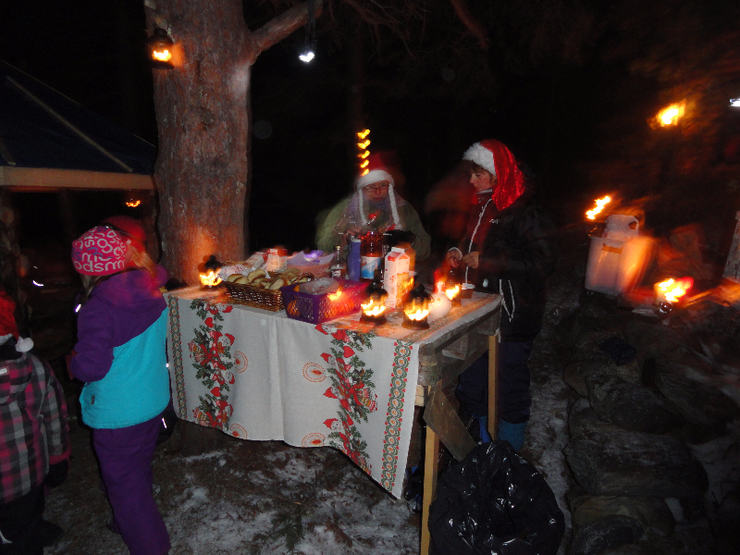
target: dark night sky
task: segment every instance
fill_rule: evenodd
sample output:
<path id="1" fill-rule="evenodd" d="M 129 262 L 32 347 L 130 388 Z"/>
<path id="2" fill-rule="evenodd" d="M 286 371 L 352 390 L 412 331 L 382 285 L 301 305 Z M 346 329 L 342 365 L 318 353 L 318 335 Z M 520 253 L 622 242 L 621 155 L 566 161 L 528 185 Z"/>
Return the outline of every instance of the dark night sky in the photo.
<path id="1" fill-rule="evenodd" d="M 381 32 L 380 42 L 363 40 L 366 84 L 362 94 L 365 119 L 372 130 L 373 148 L 397 151 L 406 177 L 407 197 L 420 208 L 426 191 L 456 165 L 464 148 L 476 140 L 492 136 L 506 141 L 537 178 L 546 200 L 586 197 L 599 188 L 580 167 L 583 161 L 634 155 L 626 145 L 645 141 L 649 131 L 644 121 L 661 102 L 671 85 L 652 71 L 635 72 L 641 57 L 656 50 L 667 37 L 693 32 L 685 47 L 695 49 L 696 30 L 645 27 L 661 15 L 674 12 L 671 2 L 654 2 L 651 13 L 622 24 L 619 13 L 632 14 L 642 4 L 628 0 L 578 13 L 564 13 L 565 2 L 538 3 L 554 10 L 538 18 L 499 3 L 486 4 L 491 16 L 512 18 L 487 29 L 493 41 L 487 54 L 482 52 L 456 19 L 447 2 L 440 1 L 429 19 L 425 37 L 410 42 L 410 57 L 391 33 Z M 350 105 L 349 31 L 340 9 L 334 22 L 325 14 L 319 22 L 318 57 L 311 65 L 302 65 L 295 56 L 304 38 L 301 30 L 261 55 L 252 71 L 253 126 L 253 205 L 261 208 L 250 224 L 254 248 L 282 240 L 294 248 L 309 247 L 315 213 L 350 191 L 352 175 Z M 2 58 L 46 82 L 95 111 L 151 141 L 157 142 L 151 96 L 151 75 L 143 56 L 145 34 L 143 6 L 135 0 L 97 1 L 86 0 L 69 3 L 24 3 L 23 8 L 4 3 L 1 20 L 11 23 L 0 37 Z M 715 2 L 701 12 L 703 33 L 718 34 L 731 27 L 734 2 Z M 282 218 L 296 223 L 290 237 L 279 238 L 271 223 Z M 666 47 L 659 55 L 671 59 L 683 53 Z M 538 31 L 537 22 L 549 20 L 549 25 Z M 449 41 L 441 49 L 434 37 Z M 332 34 L 332 29 L 344 27 L 344 33 Z M 471 10 L 485 9 L 471 1 Z"/>

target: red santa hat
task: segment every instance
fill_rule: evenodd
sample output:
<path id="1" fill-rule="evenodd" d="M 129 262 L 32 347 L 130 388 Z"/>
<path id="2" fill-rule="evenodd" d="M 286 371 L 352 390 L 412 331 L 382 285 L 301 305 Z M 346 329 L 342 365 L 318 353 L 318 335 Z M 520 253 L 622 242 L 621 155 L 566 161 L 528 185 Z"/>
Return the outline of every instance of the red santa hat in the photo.
<path id="1" fill-rule="evenodd" d="M 19 334 L 15 317 L 15 311 L 16 305 L 12 298 L 4 291 L 0 291 L 0 336 L 11 335 L 16 338 L 18 338 Z"/>
<path id="2" fill-rule="evenodd" d="M 378 153 L 371 153 L 368 159 L 367 173 L 363 175 L 358 176 L 355 183 L 356 189 L 360 193 L 365 186 L 384 181 L 388 181 L 388 196 L 393 220 L 396 228 L 400 228 L 400 220 L 397 209 L 394 190 L 394 179 L 390 171 L 390 165 L 387 159 L 388 155 L 379 151 Z M 364 224 L 368 223 L 363 204 L 363 195 L 359 194 L 359 208 Z"/>
<path id="3" fill-rule="evenodd" d="M 492 199 L 498 210 L 502 211 L 516 201 L 525 191 L 524 177 L 514 156 L 506 145 L 495 139 L 488 139 L 473 144 L 463 153 L 463 160 L 471 161 L 489 172 L 496 178 L 497 182 L 492 193 Z"/>
<path id="4" fill-rule="evenodd" d="M 115 274 L 125 269 L 127 260 L 127 243 L 119 232 L 109 227 L 103 226 L 96 226 L 86 232 L 72 243 L 72 259 L 75 270 L 80 274 L 96 276 L 103 276 Z"/>

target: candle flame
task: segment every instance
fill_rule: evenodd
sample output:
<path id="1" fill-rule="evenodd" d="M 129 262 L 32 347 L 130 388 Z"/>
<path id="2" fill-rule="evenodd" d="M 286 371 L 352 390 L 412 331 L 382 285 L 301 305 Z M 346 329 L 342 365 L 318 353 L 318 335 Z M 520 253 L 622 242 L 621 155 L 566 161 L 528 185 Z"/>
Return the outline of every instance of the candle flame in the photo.
<path id="1" fill-rule="evenodd" d="M 328 299 L 331 301 L 335 301 L 339 299 L 342 295 L 342 289 L 338 289 L 337 291 L 328 294 Z"/>
<path id="2" fill-rule="evenodd" d="M 156 61 L 165 62 L 169 62 L 172 58 L 172 52 L 168 49 L 162 49 L 160 50 L 152 50 L 152 59 Z"/>
<path id="3" fill-rule="evenodd" d="M 455 299 L 460 292 L 461 289 L 459 284 L 455 284 L 455 285 L 451 287 L 447 287 L 445 290 L 445 295 L 451 300 Z"/>
<path id="4" fill-rule="evenodd" d="M 210 270 L 206 273 L 200 273 L 199 275 L 201 284 L 204 286 L 215 286 L 221 283 L 222 279 L 218 275 L 218 271 Z"/>
<path id="5" fill-rule="evenodd" d="M 612 200 L 611 196 L 607 195 L 603 197 L 597 198 L 594 202 L 595 206 L 591 209 L 586 212 L 587 219 L 591 220 L 595 219 L 597 215 L 603 211 L 607 204 L 609 204 Z"/>
<path id="6" fill-rule="evenodd" d="M 137 199 L 133 199 L 125 202 L 125 205 L 128 207 L 133 208 L 137 207 L 141 204 L 141 200 Z"/>
<path id="7" fill-rule="evenodd" d="M 689 291 L 693 285 L 693 279 L 688 277 L 677 279 L 669 278 L 655 284 L 655 289 L 659 300 L 664 300 L 671 303 L 675 303 Z"/>
<path id="8" fill-rule="evenodd" d="M 364 140 L 370 132 L 370 129 L 367 129 L 367 128 L 362 131 L 358 131 L 356 134 L 359 139 Z"/>

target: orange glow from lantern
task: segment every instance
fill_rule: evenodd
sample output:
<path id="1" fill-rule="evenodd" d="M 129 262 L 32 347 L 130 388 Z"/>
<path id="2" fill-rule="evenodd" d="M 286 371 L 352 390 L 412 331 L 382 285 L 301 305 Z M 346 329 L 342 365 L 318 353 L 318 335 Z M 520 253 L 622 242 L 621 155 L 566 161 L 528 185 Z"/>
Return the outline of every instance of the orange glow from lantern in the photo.
<path id="1" fill-rule="evenodd" d="M 222 282 L 222 279 L 218 276 L 218 272 L 214 270 L 210 270 L 206 273 L 200 273 L 199 276 L 201 285 L 208 287 L 214 287 L 218 285 Z"/>
<path id="2" fill-rule="evenodd" d="M 585 213 L 588 220 L 595 220 L 596 216 L 604 210 L 604 209 L 612 200 L 611 196 L 607 195 L 603 197 L 597 198 L 594 202 L 594 208 L 589 210 Z"/>
<path id="3" fill-rule="evenodd" d="M 338 289 L 338 290 L 334 292 L 327 295 L 328 299 L 333 302 L 339 300 L 342 296 L 343 292 L 342 289 Z"/>
<path id="4" fill-rule="evenodd" d="M 137 199 L 131 199 L 127 201 L 125 203 L 126 207 L 133 208 L 137 207 L 141 204 L 141 200 Z"/>
<path id="5" fill-rule="evenodd" d="M 693 286 L 693 279 L 690 277 L 685 277 L 679 279 L 669 278 L 660 282 L 656 283 L 654 287 L 658 301 L 665 301 L 671 303 L 675 303 L 685 295 Z"/>
<path id="6" fill-rule="evenodd" d="M 673 103 L 659 111 L 655 118 L 656 121 L 660 126 L 665 127 L 677 124 L 680 119 L 685 115 L 686 105 L 685 100 L 677 103 Z"/>

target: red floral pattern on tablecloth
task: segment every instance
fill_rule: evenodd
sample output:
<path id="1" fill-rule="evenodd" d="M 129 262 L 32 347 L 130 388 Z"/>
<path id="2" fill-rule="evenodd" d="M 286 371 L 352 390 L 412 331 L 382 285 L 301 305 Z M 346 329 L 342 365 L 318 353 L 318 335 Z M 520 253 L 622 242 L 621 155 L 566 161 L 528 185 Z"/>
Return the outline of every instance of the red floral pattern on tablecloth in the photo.
<path id="1" fill-rule="evenodd" d="M 324 392 L 325 396 L 339 401 L 339 409 L 336 418 L 329 418 L 324 421 L 324 426 L 330 430 L 325 442 L 343 452 L 367 473 L 371 474 L 372 470 L 367 450 L 367 444 L 363 439 L 356 425 L 357 420 L 367 422 L 369 413 L 377 411 L 377 400 L 376 387 L 372 380 L 374 371 L 366 365 L 359 355 L 367 349 L 372 349 L 373 333 L 361 333 L 351 330 L 339 329 L 332 331 L 318 324 L 315 329 L 321 333 L 331 336 L 330 353 L 321 353 L 321 358 L 327 362 L 327 374 L 331 384 Z"/>
<path id="2" fill-rule="evenodd" d="M 230 305 L 211 304 L 201 298 L 191 301 L 190 308 L 203 322 L 193 330 L 193 339 L 187 343 L 196 373 L 195 377 L 205 386 L 206 394 L 199 396 L 200 405 L 193 410 L 193 415 L 199 424 L 219 428 L 225 431 L 229 429 L 229 420 L 234 411 L 229 401 L 229 392 L 235 381 L 233 370 L 237 366 L 231 352 L 236 337 L 228 333 L 223 333 L 224 314 L 230 313 L 234 307 Z"/>

